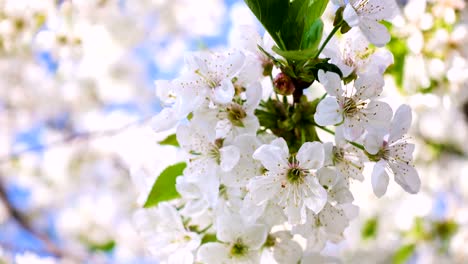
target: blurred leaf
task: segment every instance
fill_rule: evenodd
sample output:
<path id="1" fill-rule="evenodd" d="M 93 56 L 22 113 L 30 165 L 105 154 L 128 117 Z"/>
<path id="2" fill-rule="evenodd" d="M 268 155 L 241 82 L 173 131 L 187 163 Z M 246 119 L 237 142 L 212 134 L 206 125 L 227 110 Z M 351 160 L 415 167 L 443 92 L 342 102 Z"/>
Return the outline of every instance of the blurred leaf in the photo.
<path id="1" fill-rule="evenodd" d="M 405 92 L 403 88 L 404 69 L 406 57 L 409 51 L 405 39 L 392 37 L 390 42 L 387 44 L 387 48 L 393 53 L 394 59 L 394 64 L 389 67 L 387 71 L 394 77 L 397 85 L 400 90 L 401 91 Z M 391 26 L 389 26 L 391 30 Z"/>
<path id="2" fill-rule="evenodd" d="M 104 252 L 108 252 L 112 251 L 115 247 L 116 244 L 114 240 L 113 240 L 100 244 L 89 244 L 88 246 L 90 250 L 95 252 L 97 251 Z"/>
<path id="3" fill-rule="evenodd" d="M 216 242 L 217 240 L 216 234 L 205 234 L 202 239 L 201 244 L 209 243 L 210 242 Z"/>
<path id="4" fill-rule="evenodd" d="M 373 218 L 368 219 L 364 224 L 361 231 L 361 236 L 363 240 L 375 239 L 377 235 L 378 229 L 378 221 L 377 217 L 373 217 Z"/>
<path id="5" fill-rule="evenodd" d="M 181 147 L 179 145 L 175 134 L 172 134 L 170 135 L 163 140 L 159 142 L 158 143 L 158 144 L 163 145 L 169 145 L 177 147 Z"/>
<path id="6" fill-rule="evenodd" d="M 413 254 L 415 250 L 415 245 L 413 244 L 403 245 L 400 249 L 399 248 L 393 256 L 392 261 L 393 264 L 403 264 L 407 262 L 411 257 Z"/>
<path id="7" fill-rule="evenodd" d="M 180 197 L 176 189 L 176 178 L 181 175 L 186 167 L 186 162 L 182 162 L 170 166 L 165 169 L 159 176 L 156 180 L 144 205 L 145 209 L 156 205 L 161 202 L 170 200 Z"/>

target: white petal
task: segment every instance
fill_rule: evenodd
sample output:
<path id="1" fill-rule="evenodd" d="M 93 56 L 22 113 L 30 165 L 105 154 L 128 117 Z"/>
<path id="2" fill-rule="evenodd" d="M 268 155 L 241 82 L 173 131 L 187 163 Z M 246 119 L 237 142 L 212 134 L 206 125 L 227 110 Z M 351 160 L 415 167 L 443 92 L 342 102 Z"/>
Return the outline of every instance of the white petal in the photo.
<path id="1" fill-rule="evenodd" d="M 339 209 L 334 207 L 329 204 L 328 203 L 320 213 L 319 216 L 320 221 L 325 224 L 325 228 L 329 234 L 338 235 L 336 236 L 341 237 L 344 230 L 349 224 L 349 220 L 347 219 L 345 214 L 342 209 Z"/>
<path id="2" fill-rule="evenodd" d="M 180 211 L 181 215 L 185 216 L 192 217 L 198 216 L 202 214 L 207 210 L 209 206 L 208 202 L 202 199 L 198 199 L 194 200 L 190 200 L 185 204 L 184 208 Z"/>
<path id="3" fill-rule="evenodd" d="M 343 134 L 345 138 L 346 139 L 350 141 L 355 141 L 361 136 L 362 136 L 365 130 L 364 127 L 364 123 L 357 119 L 357 115 L 353 117 L 345 118 L 345 120 L 343 126 Z"/>
<path id="4" fill-rule="evenodd" d="M 224 213 L 218 217 L 216 222 L 217 238 L 219 240 L 228 243 L 235 242 L 245 228 L 243 220 L 239 215 L 235 214 L 228 213 Z"/>
<path id="5" fill-rule="evenodd" d="M 377 73 L 377 71 L 369 71 L 364 74 L 361 74 L 354 84 L 356 91 L 355 98 L 357 98 L 356 101 L 364 101 L 371 98 L 376 97 L 381 94 L 384 85 L 384 81 L 380 73 Z"/>
<path id="6" fill-rule="evenodd" d="M 246 87 L 246 101 L 244 104 L 245 109 L 246 107 L 247 112 L 253 112 L 260 102 L 260 101 L 262 97 L 262 87 L 260 83 L 256 82 Z"/>
<path id="7" fill-rule="evenodd" d="M 198 262 L 209 264 L 212 264 L 227 263 L 229 256 L 229 247 L 226 245 L 219 243 L 206 243 L 200 247 L 198 251 L 197 258 Z"/>
<path id="8" fill-rule="evenodd" d="M 360 28 L 363 33 L 371 43 L 372 43 L 378 47 L 382 47 L 389 42 L 391 38 L 390 34 L 385 26 L 379 23 L 374 20 L 365 18 L 361 18 Z"/>
<path id="9" fill-rule="evenodd" d="M 379 198 L 385 194 L 386 192 L 389 181 L 389 177 L 385 169 L 387 164 L 385 160 L 381 160 L 377 163 L 376 163 L 374 167 L 372 172 L 371 181 L 374 193 Z"/>
<path id="10" fill-rule="evenodd" d="M 221 159 L 220 166 L 222 170 L 226 172 L 232 170 L 233 167 L 238 163 L 240 155 L 240 153 L 238 148 L 234 146 L 225 146 L 219 150 L 220 152 Z"/>
<path id="11" fill-rule="evenodd" d="M 388 0 L 384 1 L 380 0 L 368 0 L 364 9 L 364 13 L 365 17 L 371 19 L 379 21 L 382 20 L 388 20 L 392 18 L 399 12 L 399 8 L 395 0 Z M 411 2 L 413 1 L 408 1 Z"/>
<path id="12" fill-rule="evenodd" d="M 185 198 L 183 199 L 195 199 L 201 197 L 201 195 L 200 190 L 196 184 L 187 180 L 187 177 L 182 176 L 176 178 L 176 189 L 179 194 Z"/>
<path id="13" fill-rule="evenodd" d="M 234 87 L 231 80 L 229 79 L 224 79 L 219 86 L 215 87 L 213 91 L 213 98 L 212 98 L 215 103 L 222 104 L 226 104 L 231 102 L 233 97 L 234 97 L 235 91 Z"/>
<path id="14" fill-rule="evenodd" d="M 338 179 L 336 171 L 332 169 L 323 167 L 318 172 L 317 170 L 317 175 L 319 179 L 319 183 L 323 186 L 327 186 L 329 190 L 330 189 L 333 188 L 338 181 Z"/>
<path id="15" fill-rule="evenodd" d="M 362 110 L 363 115 L 363 119 L 367 119 L 366 126 L 367 129 L 381 129 L 388 130 L 393 113 L 392 109 L 387 103 L 379 101 L 370 101 L 367 105 L 365 109 Z"/>
<path id="16" fill-rule="evenodd" d="M 313 192 L 313 196 L 309 197 L 305 199 L 305 205 L 316 214 L 320 212 L 323 208 L 325 205 L 327 201 L 327 191 L 319 184 L 318 180 L 314 177 L 308 177 L 308 185 L 310 186 L 310 190 Z"/>
<path id="17" fill-rule="evenodd" d="M 274 257 L 278 264 L 279 263 L 298 263 L 302 256 L 303 251 L 300 245 L 295 241 L 290 238 L 284 237 L 282 237 L 280 242 L 276 245 L 275 246 L 273 251 Z"/>
<path id="18" fill-rule="evenodd" d="M 412 115 L 411 108 L 407 105 L 401 105 L 397 110 L 395 114 L 394 118 L 391 124 L 390 133 L 389 140 L 388 138 L 389 143 L 391 143 L 403 137 L 408 131 L 412 121 Z"/>
<path id="19" fill-rule="evenodd" d="M 378 153 L 379 151 L 383 146 L 383 136 L 385 136 L 381 133 L 373 132 L 374 133 L 370 133 L 366 134 L 364 141 L 364 146 L 366 151 L 371 154 L 374 155 Z"/>
<path id="20" fill-rule="evenodd" d="M 166 104 L 172 103 L 174 100 L 173 95 L 174 97 L 174 86 L 170 81 L 164 80 L 158 80 L 154 82 L 154 83 L 156 87 L 156 94 L 159 99 Z"/>
<path id="21" fill-rule="evenodd" d="M 343 90 L 342 91 L 341 79 L 339 75 L 335 73 L 330 71 L 326 72 L 320 69 L 318 73 L 319 81 L 325 88 L 328 94 L 332 96 L 339 96 L 341 95 Z"/>
<path id="22" fill-rule="evenodd" d="M 284 152 L 284 150 L 277 146 L 271 145 L 262 145 L 253 153 L 252 157 L 257 160 L 259 160 L 266 169 L 273 172 L 285 170 L 288 166 L 288 154 Z"/>
<path id="23" fill-rule="evenodd" d="M 288 222 L 291 224 L 301 224 L 305 222 L 306 220 L 306 213 L 305 208 L 303 202 L 298 201 L 300 202 L 291 202 L 287 204 L 284 210 L 284 212 L 288 218 Z"/>
<path id="24" fill-rule="evenodd" d="M 407 192 L 412 194 L 416 194 L 420 189 L 421 182 L 418 173 L 414 167 L 408 164 L 401 162 L 396 163 L 391 163 L 390 166 L 395 176 L 395 181 Z"/>
<path id="25" fill-rule="evenodd" d="M 284 138 L 276 138 L 270 142 L 270 144 L 276 146 L 280 148 L 284 154 L 284 155 L 289 156 L 289 149 L 287 144 Z"/>
<path id="26" fill-rule="evenodd" d="M 323 166 L 324 160 L 324 151 L 323 146 L 321 143 L 317 142 L 307 142 L 302 145 L 297 154 L 296 157 L 299 162 L 299 166 L 302 168 L 307 169 L 317 169 Z"/>
<path id="27" fill-rule="evenodd" d="M 343 115 L 342 110 L 337 101 L 336 97 L 326 97 L 318 104 L 316 112 L 314 115 L 314 119 L 317 124 L 321 126 L 335 125 L 343 121 Z"/>
<path id="28" fill-rule="evenodd" d="M 389 50 L 385 49 L 380 49 L 373 53 L 369 59 L 369 64 L 366 66 L 368 70 L 374 69 L 380 74 L 384 75 L 383 74 L 388 67 L 394 63 L 394 57 L 392 53 Z"/>
<path id="29" fill-rule="evenodd" d="M 175 112 L 173 108 L 164 108 L 164 109 L 151 119 L 151 125 L 153 129 L 155 132 L 159 132 L 171 129 L 171 128 L 175 127 L 179 120 L 178 120 Z"/>
<path id="30" fill-rule="evenodd" d="M 324 152 L 324 166 L 328 166 L 333 165 L 333 148 L 334 146 L 332 142 L 325 142 L 324 144 L 323 142 Z"/>
<path id="31" fill-rule="evenodd" d="M 268 233 L 266 226 L 262 225 L 253 225 L 255 226 L 246 227 L 244 232 L 243 232 L 241 236 L 243 243 L 249 247 L 249 249 L 257 250 L 258 249 L 265 243 Z"/>
<path id="32" fill-rule="evenodd" d="M 253 178 L 249 183 L 247 187 L 250 193 L 252 200 L 253 204 L 259 205 L 263 203 L 268 200 L 272 199 L 274 196 L 278 194 L 281 187 L 280 178 L 272 176 L 267 174 L 266 176 L 258 176 Z"/>
<path id="33" fill-rule="evenodd" d="M 358 25 L 360 21 L 359 16 L 351 5 L 352 4 L 347 4 L 343 12 L 343 18 L 350 27 L 354 27 Z"/>
<path id="34" fill-rule="evenodd" d="M 245 55 L 240 51 L 236 51 L 234 52 L 228 55 L 224 64 L 224 65 L 226 72 L 226 76 L 222 76 L 230 80 L 231 79 L 239 72 L 244 64 L 245 60 Z"/>

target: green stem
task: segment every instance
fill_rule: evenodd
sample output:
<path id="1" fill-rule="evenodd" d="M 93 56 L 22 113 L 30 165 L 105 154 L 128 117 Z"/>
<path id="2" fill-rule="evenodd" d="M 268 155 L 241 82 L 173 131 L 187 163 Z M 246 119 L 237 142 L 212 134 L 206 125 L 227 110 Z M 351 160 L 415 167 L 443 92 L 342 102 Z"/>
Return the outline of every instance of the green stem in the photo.
<path id="1" fill-rule="evenodd" d="M 202 233 L 204 233 L 210 229 L 213 225 L 214 224 L 211 224 L 209 225 L 205 228 L 203 230 L 199 231 L 200 235 Z"/>
<path id="2" fill-rule="evenodd" d="M 329 133 L 330 134 L 335 135 L 335 132 L 325 127 L 319 126 L 317 124 L 317 127 Z"/>
<path id="3" fill-rule="evenodd" d="M 316 58 L 318 58 L 321 53 L 333 36 L 341 27 L 343 22 L 340 22 L 340 23 L 336 25 L 327 37 L 325 41 L 321 46 L 318 52 L 315 57 Z"/>
<path id="4" fill-rule="evenodd" d="M 365 150 L 364 146 L 355 142 L 350 141 L 346 141 L 349 143 L 359 149 L 363 151 L 365 151 Z M 325 127 L 320 126 L 316 126 L 319 128 L 333 135 L 335 135 L 335 132 Z"/>

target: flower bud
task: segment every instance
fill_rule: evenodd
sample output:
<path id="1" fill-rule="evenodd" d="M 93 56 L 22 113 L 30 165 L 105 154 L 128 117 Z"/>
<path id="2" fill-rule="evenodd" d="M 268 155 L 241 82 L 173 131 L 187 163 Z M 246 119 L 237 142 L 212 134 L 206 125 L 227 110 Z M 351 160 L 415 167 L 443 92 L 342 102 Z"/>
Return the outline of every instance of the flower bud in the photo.
<path id="1" fill-rule="evenodd" d="M 276 93 L 283 95 L 292 95 L 295 90 L 295 86 L 291 78 L 285 74 L 284 73 L 280 73 L 275 77 L 274 82 L 274 84 Z"/>

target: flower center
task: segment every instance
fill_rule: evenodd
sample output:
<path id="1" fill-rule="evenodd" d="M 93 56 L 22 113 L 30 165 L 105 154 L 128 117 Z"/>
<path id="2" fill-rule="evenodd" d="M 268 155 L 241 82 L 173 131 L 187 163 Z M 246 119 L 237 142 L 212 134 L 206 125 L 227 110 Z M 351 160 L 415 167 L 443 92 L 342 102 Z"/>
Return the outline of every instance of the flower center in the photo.
<path id="1" fill-rule="evenodd" d="M 237 257 L 244 256 L 248 251 L 248 247 L 243 243 L 241 239 L 237 239 L 237 240 L 232 246 L 230 252 L 231 255 Z"/>
<path id="2" fill-rule="evenodd" d="M 233 104 L 228 107 L 227 106 L 228 118 L 234 125 L 242 127 L 243 125 L 242 121 L 247 115 L 244 109 L 238 104 Z"/>
<path id="3" fill-rule="evenodd" d="M 358 108 L 356 102 L 351 98 L 346 97 L 345 100 L 343 109 L 344 109 L 345 116 L 346 115 L 351 116 L 355 114 L 358 110 Z"/>
<path id="4" fill-rule="evenodd" d="M 334 145 L 332 149 L 333 157 L 333 164 L 337 165 L 335 164 L 342 162 L 344 159 L 344 153 L 342 149 L 339 149 L 335 146 Z"/>
<path id="5" fill-rule="evenodd" d="M 292 169 L 291 167 L 287 173 L 287 178 L 290 183 L 294 184 L 298 184 L 302 183 L 306 174 L 304 170 L 296 167 L 293 167 Z"/>

